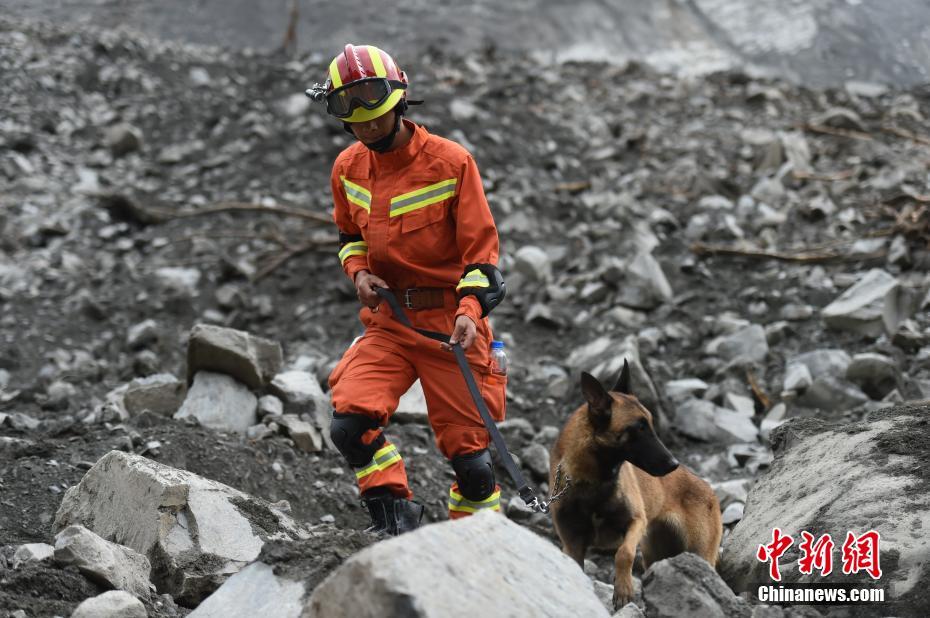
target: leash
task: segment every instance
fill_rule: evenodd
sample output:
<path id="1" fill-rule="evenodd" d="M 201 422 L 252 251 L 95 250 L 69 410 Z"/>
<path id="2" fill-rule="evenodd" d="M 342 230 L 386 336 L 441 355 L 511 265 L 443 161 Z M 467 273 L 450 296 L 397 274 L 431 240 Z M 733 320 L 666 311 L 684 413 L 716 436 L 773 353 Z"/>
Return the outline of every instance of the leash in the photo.
<path id="1" fill-rule="evenodd" d="M 561 497 L 568 486 L 567 481 L 565 487 L 558 491 L 562 478 L 560 465 L 557 470 L 556 487 L 551 490 L 556 493 L 547 500 L 540 500 L 533 489 L 527 483 L 520 469 L 516 465 L 495 422 L 492 418 L 478 387 L 461 345 L 457 343 L 451 346 L 473 401 L 491 438 L 506 471 L 517 487 L 518 494 L 530 509 L 536 512 L 548 513 L 550 504 Z M 451 336 L 444 334 L 414 327 L 400 305 L 392 291 L 386 288 L 377 287 L 374 291 L 389 304 L 396 319 L 404 325 L 422 335 L 440 342 L 448 343 Z"/>

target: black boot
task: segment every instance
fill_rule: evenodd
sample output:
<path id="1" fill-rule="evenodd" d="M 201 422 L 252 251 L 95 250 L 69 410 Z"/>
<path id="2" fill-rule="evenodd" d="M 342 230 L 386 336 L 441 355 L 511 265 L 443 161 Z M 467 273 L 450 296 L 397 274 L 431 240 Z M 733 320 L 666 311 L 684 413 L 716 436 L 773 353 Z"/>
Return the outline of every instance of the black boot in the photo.
<path id="1" fill-rule="evenodd" d="M 395 536 L 418 528 L 424 512 L 424 507 L 416 502 L 394 496 L 387 489 L 377 488 L 366 492 L 362 496 L 362 501 L 368 509 L 372 519 L 372 525 L 365 531 L 374 533 Z"/>

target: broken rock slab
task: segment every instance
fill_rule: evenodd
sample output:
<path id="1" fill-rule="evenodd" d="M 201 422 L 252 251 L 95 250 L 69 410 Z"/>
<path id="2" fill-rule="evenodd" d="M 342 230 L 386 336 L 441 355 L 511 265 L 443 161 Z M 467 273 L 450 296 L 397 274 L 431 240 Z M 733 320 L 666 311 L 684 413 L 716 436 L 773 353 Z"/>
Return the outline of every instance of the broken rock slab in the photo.
<path id="1" fill-rule="evenodd" d="M 798 404 L 806 407 L 837 412 L 845 411 L 868 402 L 869 398 L 855 385 L 843 379 L 830 375 L 824 375 L 814 379 L 812 383 L 797 400 Z"/>
<path id="2" fill-rule="evenodd" d="M 179 408 L 184 400 L 185 384 L 170 374 L 156 374 L 149 376 L 135 379 L 131 381 L 123 394 L 123 405 L 127 413 L 131 416 L 135 416 L 145 410 L 164 416 L 172 416 Z"/>
<path id="3" fill-rule="evenodd" d="M 204 370 L 226 374 L 235 378 L 254 390 L 262 388 L 278 373 L 283 363 L 283 353 L 279 343 L 252 335 L 247 332 L 225 327 L 203 324 L 193 326 L 189 337 L 187 361 L 187 375 L 189 383 L 197 372 Z"/>
<path id="4" fill-rule="evenodd" d="M 283 402 L 285 412 L 299 415 L 304 414 L 311 414 L 315 424 L 320 430 L 324 440 L 330 448 L 335 450 L 335 446 L 331 442 L 329 431 L 331 420 L 331 411 L 330 396 L 323 392 L 313 373 L 300 370 L 290 370 L 279 373 L 273 377 L 269 385 L 269 391 Z"/>
<path id="5" fill-rule="evenodd" d="M 925 557 L 930 553 L 930 537 L 925 533 L 930 521 L 930 492 L 925 491 L 930 478 L 925 464 L 929 447 L 926 425 L 930 404 L 892 407 L 872 412 L 867 420 L 851 424 L 830 424 L 814 418 L 793 418 L 770 434 L 775 457 L 768 472 L 757 479 L 750 489 L 743 517 L 724 541 L 719 572 L 737 594 L 752 589 L 758 582 L 767 581 L 769 564 L 759 561 L 755 554 L 760 544 L 771 542 L 773 527 L 796 540 L 793 546 L 780 558 L 780 570 L 784 583 L 811 582 L 811 577 L 800 574 L 797 567 L 801 531 L 808 531 L 817 538 L 829 533 L 836 544 L 834 560 L 838 562 L 848 531 L 860 536 L 871 529 L 880 533 L 879 560 L 882 569 L 881 586 L 886 589 L 886 605 L 881 609 L 884 615 L 928 616 L 927 589 L 930 583 Z M 816 583 L 826 585 L 833 583 L 875 585 L 875 581 L 865 571 L 847 574 L 836 568 L 828 577 L 816 573 Z"/>
<path id="6" fill-rule="evenodd" d="M 720 407 L 710 401 L 698 399 L 691 399 L 682 403 L 676 408 L 675 419 L 675 428 L 680 432 L 694 439 L 723 444 L 737 444 L 755 442 L 758 438 L 758 430 L 752 422 L 752 418 L 733 410 Z"/>
<path id="7" fill-rule="evenodd" d="M 650 253 L 640 252 L 628 265 L 628 274 L 635 283 L 642 287 L 657 300 L 663 302 L 670 302 L 673 297 L 673 291 L 658 261 Z"/>
<path id="8" fill-rule="evenodd" d="M 248 428 L 257 423 L 257 399 L 246 386 L 228 375 L 204 371 L 200 371 L 194 377 L 194 381 L 181 406 L 174 415 L 174 419 L 195 418 L 204 426 L 223 431 L 234 431 L 245 435 Z"/>
<path id="9" fill-rule="evenodd" d="M 861 353 L 854 356 L 848 366 L 846 372 L 846 378 L 858 386 L 873 399 L 880 400 L 902 383 L 901 373 L 895 360 L 885 355 L 874 353 Z"/>
<path id="10" fill-rule="evenodd" d="M 311 424 L 300 419 L 297 415 L 289 414 L 285 414 L 280 417 L 275 417 L 275 422 L 286 430 L 289 436 L 295 443 L 300 450 L 310 453 L 316 453 L 322 451 L 323 447 L 323 442 L 322 437 L 317 429 Z"/>
<path id="11" fill-rule="evenodd" d="M 148 597 L 150 590 L 150 562 L 145 556 L 132 549 L 106 540 L 81 525 L 71 525 L 58 533 L 55 538 L 54 557 L 56 562 L 63 566 L 73 565 L 86 577 L 96 583 L 110 588 L 127 591 L 138 597 Z"/>
<path id="12" fill-rule="evenodd" d="M 554 545 L 497 513 L 484 512 L 468 518 L 425 526 L 413 532 L 371 546 L 351 557 L 316 588 L 304 609 L 304 618 L 409 618 L 438 616 L 472 618 L 476 608 L 462 599 L 480 599 L 482 616 L 608 617 L 608 613 L 595 594 L 591 582 L 576 563 L 559 551 Z"/>
<path id="13" fill-rule="evenodd" d="M 298 618 L 301 614 L 307 592 L 303 583 L 275 575 L 273 567 L 261 562 L 254 562 L 230 577 L 218 590 L 204 600 L 194 611 L 189 614 L 187 618 L 253 618 L 259 616 L 266 616 L 278 618 Z"/>
<path id="14" fill-rule="evenodd" d="M 752 609 L 748 602 L 734 593 L 706 560 L 693 553 L 683 553 L 652 564 L 643 576 L 643 596 L 649 618 L 678 618 L 684 616 L 691 618 L 751 618 Z"/>
<path id="15" fill-rule="evenodd" d="M 821 349 L 800 354 L 789 359 L 786 364 L 786 373 L 788 373 L 793 365 L 800 365 L 807 368 L 812 379 L 826 376 L 843 377 L 851 361 L 850 356 L 842 349 Z"/>
<path id="16" fill-rule="evenodd" d="M 85 600 L 79 604 L 71 615 L 71 618 L 147 618 L 148 614 L 142 602 L 131 594 L 120 589 L 103 593 Z"/>
<path id="17" fill-rule="evenodd" d="M 170 593 L 179 604 L 193 607 L 214 590 L 229 576 L 256 559 L 265 541 L 276 538 L 295 539 L 304 537 L 307 533 L 288 516 L 269 503 L 212 480 L 158 463 L 138 455 L 112 450 L 90 468 L 79 483 L 66 492 L 55 518 L 54 529 L 60 530 L 72 525 L 82 525 L 105 539 L 133 549 L 148 558 L 152 566 L 151 579 L 161 593 Z"/>
<path id="18" fill-rule="evenodd" d="M 764 327 L 752 324 L 731 334 L 718 337 L 708 343 L 705 347 L 705 353 L 722 358 L 727 361 L 763 362 L 768 354 L 768 345 Z"/>
<path id="19" fill-rule="evenodd" d="M 12 557 L 12 565 L 15 570 L 21 565 L 33 562 L 37 562 L 51 558 L 54 554 L 54 547 L 45 543 L 31 543 L 21 545 L 17 548 Z"/>
<path id="20" fill-rule="evenodd" d="M 835 329 L 851 331 L 869 337 L 877 337 L 884 332 L 890 335 L 896 332 L 899 325 L 912 314 L 914 304 L 910 294 L 903 288 L 895 277 L 880 269 L 874 269 L 867 272 L 862 279 L 844 292 L 821 312 L 827 326 Z"/>

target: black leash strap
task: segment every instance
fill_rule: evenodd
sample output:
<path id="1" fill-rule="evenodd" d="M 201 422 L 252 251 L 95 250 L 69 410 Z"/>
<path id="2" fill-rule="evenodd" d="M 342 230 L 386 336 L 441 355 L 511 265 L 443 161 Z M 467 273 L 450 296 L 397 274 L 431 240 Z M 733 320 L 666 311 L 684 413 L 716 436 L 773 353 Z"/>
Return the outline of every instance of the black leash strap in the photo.
<path id="1" fill-rule="evenodd" d="M 534 491 L 526 482 L 521 471 L 516 465 L 495 422 L 492 418 L 478 387 L 461 345 L 456 343 L 452 348 L 470 394 L 489 433 L 500 458 L 507 472 L 517 487 L 519 495 L 529 508 L 538 512 L 548 513 L 549 503 L 538 499 Z M 409 328 L 429 338 L 445 343 L 449 342 L 449 335 L 414 327 L 401 307 L 392 291 L 386 288 L 375 288 L 376 292 L 389 304 L 396 319 Z"/>

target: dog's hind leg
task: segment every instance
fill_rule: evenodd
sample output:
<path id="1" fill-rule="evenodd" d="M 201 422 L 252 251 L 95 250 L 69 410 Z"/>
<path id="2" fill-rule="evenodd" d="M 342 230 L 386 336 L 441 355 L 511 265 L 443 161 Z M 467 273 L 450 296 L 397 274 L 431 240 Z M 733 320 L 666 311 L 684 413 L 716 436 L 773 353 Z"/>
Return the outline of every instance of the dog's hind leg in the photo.
<path id="1" fill-rule="evenodd" d="M 645 533 L 646 529 L 646 520 L 644 512 L 631 517 L 624 538 L 615 555 L 615 577 L 613 601 L 616 610 L 633 601 L 634 592 L 632 574 L 632 568 L 636 553 L 636 549 Z"/>
<path id="2" fill-rule="evenodd" d="M 698 555 L 705 559 L 712 567 L 716 567 L 723 530 L 720 511 L 715 495 L 708 490 L 707 495 L 703 501 L 695 505 L 678 519 L 685 536 L 686 542 L 685 551 L 689 551 Z"/>

